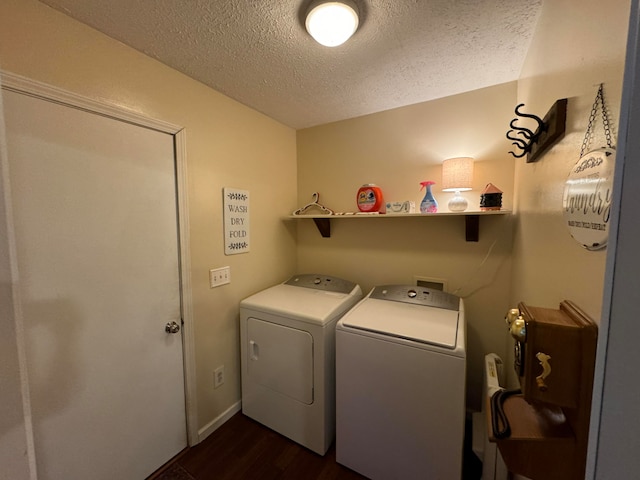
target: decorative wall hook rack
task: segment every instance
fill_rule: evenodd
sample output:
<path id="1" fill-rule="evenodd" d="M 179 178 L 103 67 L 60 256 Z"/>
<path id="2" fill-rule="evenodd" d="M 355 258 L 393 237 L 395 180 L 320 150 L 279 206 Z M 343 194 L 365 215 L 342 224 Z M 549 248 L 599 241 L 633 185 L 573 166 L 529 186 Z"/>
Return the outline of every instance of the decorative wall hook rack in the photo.
<path id="1" fill-rule="evenodd" d="M 509 151 L 515 158 L 521 158 L 527 156 L 527 163 L 533 162 L 552 145 L 562 137 L 565 132 L 567 99 L 561 99 L 556 101 L 542 120 L 535 115 L 522 112 L 521 109 L 525 104 L 520 104 L 515 107 L 515 113 L 519 118 L 514 118 L 510 123 L 511 130 L 507 132 L 506 136 L 519 151 L 517 153 L 513 151 Z M 521 118 L 527 118 L 533 119 L 537 123 L 537 127 L 535 131 L 521 126 L 517 126 L 516 123 Z"/>

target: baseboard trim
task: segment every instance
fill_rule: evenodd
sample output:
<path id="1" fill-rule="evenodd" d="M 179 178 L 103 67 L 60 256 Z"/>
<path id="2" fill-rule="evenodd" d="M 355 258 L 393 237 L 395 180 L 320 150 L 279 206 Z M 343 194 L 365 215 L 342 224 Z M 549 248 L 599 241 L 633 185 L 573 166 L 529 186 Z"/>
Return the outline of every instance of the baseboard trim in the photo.
<path id="1" fill-rule="evenodd" d="M 227 421 L 235 414 L 241 411 L 241 401 L 239 400 L 220 415 L 214 419 L 198 431 L 198 442 L 202 442 L 204 440 Z"/>

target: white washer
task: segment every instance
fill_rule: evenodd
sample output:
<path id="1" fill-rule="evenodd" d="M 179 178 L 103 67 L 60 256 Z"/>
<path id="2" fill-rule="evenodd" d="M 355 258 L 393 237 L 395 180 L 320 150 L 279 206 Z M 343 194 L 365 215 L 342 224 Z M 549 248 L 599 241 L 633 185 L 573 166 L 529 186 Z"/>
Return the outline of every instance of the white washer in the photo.
<path id="1" fill-rule="evenodd" d="M 331 276 L 313 274 L 295 276 L 282 284 L 274 286 L 245 299 L 240 304 L 242 387 L 242 411 L 246 415 L 319 454 L 324 455 L 335 438 L 335 326 L 338 319 L 362 298 L 362 291 L 357 284 Z"/>
<path id="2" fill-rule="evenodd" d="M 448 293 L 414 286 L 390 285 L 376 287 L 336 325 L 337 425 L 336 453 L 338 462 L 372 479 L 433 479 L 456 480 L 461 478 L 462 470 L 465 412 L 465 379 L 466 363 L 464 307 L 462 299 Z"/>

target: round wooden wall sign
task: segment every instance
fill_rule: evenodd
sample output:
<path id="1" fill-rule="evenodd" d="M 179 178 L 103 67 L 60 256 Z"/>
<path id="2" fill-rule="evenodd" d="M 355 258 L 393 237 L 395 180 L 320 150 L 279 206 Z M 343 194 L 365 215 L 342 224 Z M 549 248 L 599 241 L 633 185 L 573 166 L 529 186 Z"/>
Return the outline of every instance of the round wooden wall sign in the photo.
<path id="1" fill-rule="evenodd" d="M 612 196 L 613 174 L 615 158 L 615 150 L 608 148 L 603 148 L 586 153 L 574 166 L 565 183 L 563 199 L 563 216 L 572 237 L 585 248 L 591 250 L 597 250 L 606 247 L 608 236 Z"/>

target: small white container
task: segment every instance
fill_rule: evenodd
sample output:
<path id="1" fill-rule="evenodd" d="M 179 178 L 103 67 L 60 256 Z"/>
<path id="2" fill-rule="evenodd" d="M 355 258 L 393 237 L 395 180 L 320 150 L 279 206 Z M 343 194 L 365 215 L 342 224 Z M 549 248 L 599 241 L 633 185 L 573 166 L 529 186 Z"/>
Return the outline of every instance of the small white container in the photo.
<path id="1" fill-rule="evenodd" d="M 415 201 L 404 200 L 406 201 L 402 201 L 388 202 L 386 204 L 386 209 L 387 213 L 398 214 L 415 213 Z"/>

